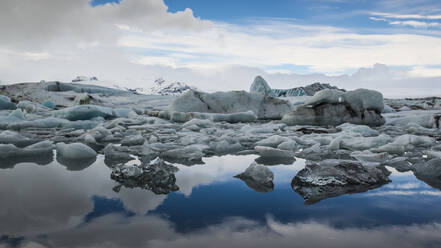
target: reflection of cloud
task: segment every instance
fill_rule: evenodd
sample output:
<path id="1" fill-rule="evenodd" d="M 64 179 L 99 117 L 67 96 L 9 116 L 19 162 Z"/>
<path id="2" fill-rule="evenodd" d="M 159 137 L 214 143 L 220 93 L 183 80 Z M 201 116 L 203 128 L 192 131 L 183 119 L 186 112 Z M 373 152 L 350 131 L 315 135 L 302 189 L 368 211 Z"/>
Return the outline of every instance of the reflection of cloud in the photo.
<path id="1" fill-rule="evenodd" d="M 0 195 L 2 199 L 0 206 L 0 223 L 10 223 L 6 225 L 0 225 L 0 233 L 6 235 L 30 235 L 54 232 L 55 231 L 76 226 L 83 221 L 84 216 L 91 212 L 94 208 L 93 196 L 99 196 L 109 198 L 119 198 L 127 209 L 136 213 L 143 214 L 155 208 L 162 203 L 166 196 L 158 196 L 149 191 L 127 190 L 123 189 L 118 195 L 111 189 L 116 185 L 110 178 L 110 170 L 103 164 L 103 157 L 99 156 L 96 164 L 78 172 L 67 171 L 65 167 L 60 165 L 55 162 L 43 167 L 32 164 L 21 164 L 10 170 L 2 170 L 0 174 Z"/>
<path id="2" fill-rule="evenodd" d="M 150 191 L 137 188 L 138 189 L 128 189 L 123 187 L 118 195 L 120 199 L 123 203 L 125 208 L 137 214 L 146 214 L 148 211 L 156 209 L 166 198 L 166 195 L 157 195 Z"/>
<path id="3" fill-rule="evenodd" d="M 368 193 L 367 193 L 362 196 L 380 196 L 399 195 L 403 196 L 418 195 L 422 195 L 437 196 L 441 196 L 441 192 L 440 191 L 422 190 L 415 190 L 411 191 L 401 190 L 393 190 L 389 191 L 385 191 Z"/>
<path id="4" fill-rule="evenodd" d="M 430 188 L 426 185 L 421 183 L 415 183 L 409 182 L 409 183 L 391 184 L 385 185 L 384 188 L 395 189 L 415 189 L 424 187 L 426 188 Z"/>
<path id="5" fill-rule="evenodd" d="M 177 183 L 181 192 L 188 196 L 191 194 L 193 188 L 202 185 L 207 185 L 216 182 L 221 182 L 231 180 L 233 176 L 242 172 L 248 167 L 255 158 L 255 155 L 243 156 L 238 156 L 226 155 L 228 156 L 204 158 L 205 165 L 195 165 L 190 167 L 186 166 L 178 166 L 180 170 L 176 173 Z"/>
<path id="6" fill-rule="evenodd" d="M 176 175 L 178 185 L 182 193 L 187 196 L 191 195 L 193 188 L 202 185 L 206 185 L 217 182 L 224 182 L 230 180 L 238 180 L 233 178 L 233 176 L 242 173 L 254 160 L 258 156 L 254 155 L 240 156 L 227 155 L 225 156 L 204 158 L 205 165 L 183 166 L 178 165 L 180 170 Z M 268 168 L 273 172 L 275 177 L 274 182 L 276 184 L 284 182 L 290 182 L 295 175 L 297 171 L 304 167 L 304 159 L 299 159 L 292 165 L 269 166 Z"/>
<path id="7" fill-rule="evenodd" d="M 290 223 L 286 224 L 278 222 L 269 217 L 264 224 L 240 218 L 228 219 L 219 224 L 209 226 L 203 229 L 183 234 L 176 232 L 168 221 L 154 216 L 138 216 L 126 218 L 120 215 L 108 215 L 96 219 L 82 228 L 59 232 L 48 237 L 50 246 L 55 247 L 177 247 L 201 247 L 205 246 L 218 247 L 294 247 L 318 247 L 418 247 L 435 245 L 441 243 L 441 224 L 437 223 L 420 225 L 402 226 L 382 226 L 371 228 L 336 228 L 325 224 L 312 222 L 306 223 Z M 41 243 L 47 243 L 43 239 Z"/>

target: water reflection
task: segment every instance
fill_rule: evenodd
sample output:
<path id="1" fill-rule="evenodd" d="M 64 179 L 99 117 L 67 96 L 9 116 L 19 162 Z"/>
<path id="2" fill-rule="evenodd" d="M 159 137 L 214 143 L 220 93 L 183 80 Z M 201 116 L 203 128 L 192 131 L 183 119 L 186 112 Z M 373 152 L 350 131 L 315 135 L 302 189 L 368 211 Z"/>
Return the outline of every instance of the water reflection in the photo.
<path id="1" fill-rule="evenodd" d="M 74 172 L 54 161 L 44 167 L 26 163 L 18 164 L 12 169 L 0 170 L 0 246 L 59 247 L 199 247 L 205 245 L 221 247 L 293 247 L 319 247 L 325 245 L 329 247 L 401 247 L 405 245 L 412 247 L 441 246 L 441 212 L 438 207 L 441 203 L 440 191 L 415 178 L 412 172 L 401 173 L 390 168 L 392 183 L 365 193 L 345 195 L 321 201 L 313 205 L 304 205 L 302 197 L 291 189 L 291 180 L 304 166 L 304 160 L 298 159 L 293 165 L 278 165 L 269 167 L 274 174 L 274 191 L 263 195 L 233 176 L 242 172 L 257 158 L 253 155 L 236 157 L 231 156 L 204 158 L 205 165 L 188 166 L 176 163 L 179 170 L 175 175 L 179 191 L 165 195 L 158 195 L 148 190 L 123 188 L 117 193 L 111 190 L 119 184 L 110 178 L 111 170 L 105 166 L 101 155 L 94 164 Z"/>
<path id="2" fill-rule="evenodd" d="M 17 156 L 11 157 L 1 158 L 0 163 L 0 169 L 7 169 L 14 168 L 17 164 L 24 163 L 34 163 L 38 165 L 47 165 L 54 161 L 54 156 L 53 152 L 43 152 L 45 153 L 34 154 L 36 155 Z"/>
<path id="3" fill-rule="evenodd" d="M 96 158 L 76 159 L 71 159 L 58 156 L 57 156 L 56 160 L 62 165 L 66 166 L 67 169 L 71 171 L 80 171 L 85 169 L 90 166 L 94 163 L 96 162 Z"/>

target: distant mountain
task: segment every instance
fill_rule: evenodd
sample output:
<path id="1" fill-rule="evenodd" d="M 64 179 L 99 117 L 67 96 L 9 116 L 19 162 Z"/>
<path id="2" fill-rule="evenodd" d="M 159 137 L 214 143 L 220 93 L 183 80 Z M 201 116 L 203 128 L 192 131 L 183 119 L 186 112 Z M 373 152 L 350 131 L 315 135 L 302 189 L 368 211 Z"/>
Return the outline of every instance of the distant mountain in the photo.
<path id="1" fill-rule="evenodd" d="M 257 76 L 253 82 L 250 88 L 250 92 L 254 93 L 258 93 L 274 97 L 281 97 L 304 96 L 313 96 L 317 92 L 326 89 L 334 89 L 344 91 L 346 91 L 326 83 L 314 83 L 306 86 L 293 88 L 289 89 L 272 89 L 268 84 L 261 76 Z"/>
<path id="2" fill-rule="evenodd" d="M 327 83 L 319 83 L 317 82 L 306 86 L 288 89 L 272 89 L 273 93 L 276 97 L 280 97 L 299 96 L 312 96 L 317 92 L 326 89 L 334 89 L 344 91 L 344 90 L 338 88 Z"/>
<path id="3" fill-rule="evenodd" d="M 149 95 L 160 95 L 177 96 L 185 94 L 187 91 L 192 90 L 196 90 L 196 88 L 188 85 L 186 83 L 180 82 L 166 82 L 164 79 L 160 78 L 154 81 L 154 85 L 152 87 L 148 88 L 142 88 L 142 87 L 131 89 L 125 89 L 127 90 L 135 93 Z"/>
<path id="4" fill-rule="evenodd" d="M 73 82 L 89 81 L 98 81 L 97 77 L 93 76 L 92 77 L 82 76 L 78 76 L 71 81 Z"/>

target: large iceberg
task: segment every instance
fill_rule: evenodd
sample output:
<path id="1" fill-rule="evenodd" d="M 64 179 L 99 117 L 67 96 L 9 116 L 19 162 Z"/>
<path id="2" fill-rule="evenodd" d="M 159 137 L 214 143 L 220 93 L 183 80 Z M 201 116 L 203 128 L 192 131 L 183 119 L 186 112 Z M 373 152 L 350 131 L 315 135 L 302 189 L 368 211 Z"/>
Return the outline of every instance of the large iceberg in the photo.
<path id="1" fill-rule="evenodd" d="M 186 113 L 191 112 L 228 114 L 237 113 L 245 113 L 248 111 L 252 111 L 260 119 L 281 119 L 283 115 L 291 111 L 293 106 L 287 101 L 258 94 L 253 94 L 242 91 L 219 92 L 211 93 L 206 93 L 195 91 L 189 91 L 184 95 L 175 99 L 169 106 L 167 111 L 171 113 L 176 112 Z"/>
<path id="2" fill-rule="evenodd" d="M 361 124 L 371 126 L 382 126 L 385 122 L 384 118 L 380 115 L 384 106 L 383 101 L 383 97 L 381 93 L 376 91 L 364 89 L 358 89 L 353 91 L 343 92 L 336 90 L 328 89 L 317 93 L 303 105 L 297 106 L 294 110 L 283 117 L 282 121 L 289 125 L 315 125 L 322 126 L 331 125 L 335 126 L 344 123 Z"/>

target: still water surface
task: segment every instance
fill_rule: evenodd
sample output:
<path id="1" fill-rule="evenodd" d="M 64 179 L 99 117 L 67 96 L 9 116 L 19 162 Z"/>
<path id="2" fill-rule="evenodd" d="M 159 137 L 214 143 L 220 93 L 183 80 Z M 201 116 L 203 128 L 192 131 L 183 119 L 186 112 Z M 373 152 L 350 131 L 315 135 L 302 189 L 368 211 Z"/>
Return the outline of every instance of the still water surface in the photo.
<path id="1" fill-rule="evenodd" d="M 228 156 L 204 158 L 205 165 L 186 166 L 177 164 L 176 183 L 179 187 L 179 191 L 164 195 L 157 195 L 148 190 L 122 188 L 118 193 L 112 189 L 119 184 L 110 178 L 111 170 L 104 164 L 103 157 L 99 156 L 96 162 L 85 168 L 66 167 L 54 161 L 47 165 L 40 165 L 33 163 L 20 163 L 11 168 L 0 168 L 0 247 L 203 247 L 378 247 L 441 247 L 441 191 L 415 178 L 412 172 L 400 173 L 389 167 L 392 182 L 379 188 L 363 193 L 347 195 L 326 199 L 312 205 L 305 205 L 303 199 L 291 187 L 291 180 L 304 166 L 304 160 L 298 159 L 293 165 L 278 165 L 269 167 L 274 174 L 274 191 L 266 193 L 256 192 L 239 179 L 232 177 L 242 172 L 253 162 L 256 156 Z"/>

